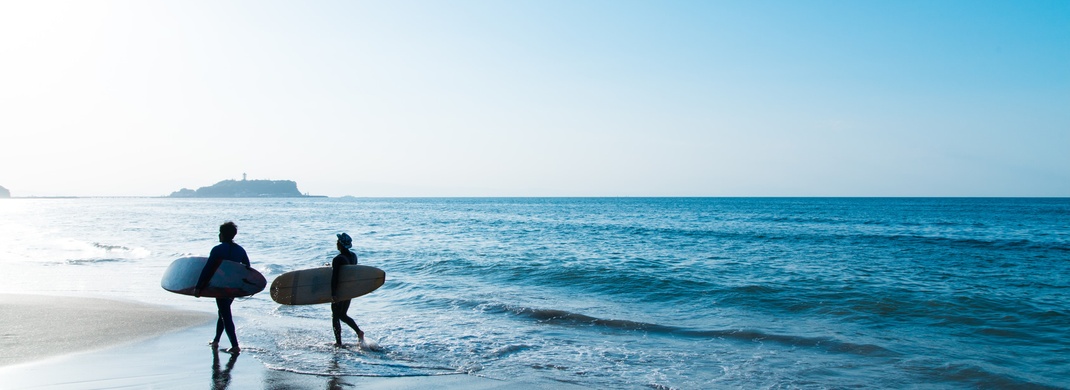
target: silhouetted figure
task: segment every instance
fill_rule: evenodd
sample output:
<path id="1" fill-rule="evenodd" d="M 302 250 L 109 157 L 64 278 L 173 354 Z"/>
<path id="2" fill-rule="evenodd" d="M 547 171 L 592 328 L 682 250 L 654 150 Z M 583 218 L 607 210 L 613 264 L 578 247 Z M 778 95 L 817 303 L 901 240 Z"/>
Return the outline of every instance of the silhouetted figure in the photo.
<path id="1" fill-rule="evenodd" d="M 331 304 L 333 329 L 336 341 L 336 346 L 343 346 L 341 339 L 341 321 L 350 326 L 356 332 L 359 342 L 364 342 L 364 332 L 360 330 L 355 321 L 346 314 L 351 304 L 351 299 L 339 301 L 337 298 L 337 290 L 338 280 L 340 276 L 341 268 L 346 265 L 353 265 L 357 264 L 358 259 L 356 254 L 351 251 L 352 245 L 352 238 L 346 233 L 337 234 L 337 239 L 336 246 L 340 253 L 332 260 L 332 269 L 333 267 L 331 286 L 333 301 Z"/>
<path id="2" fill-rule="evenodd" d="M 212 276 L 224 260 L 238 262 L 247 266 L 251 265 L 246 252 L 241 246 L 232 241 L 237 233 L 237 226 L 232 222 L 228 221 L 220 226 L 219 236 L 220 244 L 212 248 L 204 269 L 202 271 L 195 290 L 195 296 L 200 297 L 200 290 L 206 287 Z M 217 297 L 216 301 L 219 315 L 214 339 L 210 344 L 213 348 L 217 348 L 221 335 L 225 330 L 232 347 L 225 351 L 236 354 L 241 352 L 237 339 L 231 309 L 231 305 L 234 299 L 233 297 Z"/>
<path id="3" fill-rule="evenodd" d="M 219 352 L 213 348 L 212 383 L 212 390 L 224 390 L 228 388 L 231 379 L 230 372 L 233 368 L 237 360 L 238 354 L 231 354 L 225 366 L 221 371 L 220 366 Z"/>

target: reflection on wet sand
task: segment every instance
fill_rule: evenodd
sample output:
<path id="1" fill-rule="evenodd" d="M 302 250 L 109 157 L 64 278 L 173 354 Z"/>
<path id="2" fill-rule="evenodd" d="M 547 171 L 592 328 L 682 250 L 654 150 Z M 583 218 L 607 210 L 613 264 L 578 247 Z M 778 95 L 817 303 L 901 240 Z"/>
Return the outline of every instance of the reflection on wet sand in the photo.
<path id="1" fill-rule="evenodd" d="M 342 376 L 334 375 L 330 377 L 327 383 L 327 390 L 340 390 L 344 388 L 344 386 L 352 386 L 352 384 L 346 382 Z M 328 372 L 332 372 L 336 373 L 341 371 L 341 370 L 337 353 L 332 356 L 329 366 Z"/>
<path id="2" fill-rule="evenodd" d="M 228 353 L 229 358 L 225 366 L 221 370 L 220 363 L 220 353 L 216 348 L 212 348 L 213 353 L 212 376 L 212 390 L 224 390 L 228 388 L 231 380 L 231 371 L 233 368 L 239 355 L 235 353 Z"/>

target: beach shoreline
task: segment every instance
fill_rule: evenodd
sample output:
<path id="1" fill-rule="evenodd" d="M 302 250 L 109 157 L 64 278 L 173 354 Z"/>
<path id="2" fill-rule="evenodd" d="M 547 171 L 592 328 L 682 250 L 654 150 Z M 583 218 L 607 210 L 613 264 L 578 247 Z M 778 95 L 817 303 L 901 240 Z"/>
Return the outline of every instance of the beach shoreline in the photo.
<path id="1" fill-rule="evenodd" d="M 161 306 L 122 300 L 80 297 L 12 294 L 0 294 L 0 367 L 39 360 L 72 353 L 91 351 L 140 341 L 170 332 L 208 323 L 216 317 L 210 313 L 173 309 Z"/>
<path id="2" fill-rule="evenodd" d="M 239 354 L 230 354 L 205 345 L 214 330 L 213 313 L 172 309 L 167 307 L 110 299 L 33 295 L 0 294 L 0 329 L 4 330 L 0 343 L 0 373 L 6 389 L 67 389 L 128 387 L 181 388 L 201 387 L 207 384 L 213 389 L 236 388 L 256 388 L 271 389 L 356 387 L 378 389 L 459 388 L 489 389 L 522 387 L 547 389 L 547 385 L 527 384 L 493 379 L 460 373 L 430 376 L 395 377 L 335 376 L 310 375 L 270 369 L 257 359 L 255 350 L 246 350 Z M 343 348 L 338 353 L 351 353 Z"/>

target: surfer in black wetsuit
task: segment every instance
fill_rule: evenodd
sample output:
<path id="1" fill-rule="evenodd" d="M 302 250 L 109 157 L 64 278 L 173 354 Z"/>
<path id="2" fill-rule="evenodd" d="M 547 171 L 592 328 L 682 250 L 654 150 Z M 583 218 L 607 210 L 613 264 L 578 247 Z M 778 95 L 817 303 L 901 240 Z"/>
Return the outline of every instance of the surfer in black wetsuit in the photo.
<path id="1" fill-rule="evenodd" d="M 219 227 L 219 239 L 221 243 L 212 249 L 197 284 L 194 295 L 200 297 L 200 291 L 207 286 L 213 274 L 224 260 L 235 261 L 250 267 L 250 261 L 244 248 L 232 241 L 237 233 L 237 226 L 232 222 L 228 221 Z M 231 311 L 231 305 L 234 299 L 233 297 L 217 297 L 216 301 L 219 315 L 214 339 L 210 344 L 213 348 L 217 348 L 221 336 L 225 329 L 231 344 L 231 348 L 225 351 L 237 354 L 240 350 L 237 339 Z"/>
<path id="2" fill-rule="evenodd" d="M 336 340 L 336 346 L 343 346 L 341 339 L 341 322 L 344 322 L 356 331 L 359 342 L 364 343 L 364 332 L 360 330 L 355 321 L 346 314 L 351 304 L 351 299 L 341 300 L 337 300 L 337 286 L 342 267 L 346 265 L 353 265 L 357 264 L 358 259 L 356 254 L 351 251 L 352 245 L 352 238 L 346 233 L 337 234 L 337 239 L 336 246 L 340 253 L 334 258 L 331 265 L 333 269 L 331 284 L 331 289 L 333 300 L 331 304 L 333 329 Z"/>

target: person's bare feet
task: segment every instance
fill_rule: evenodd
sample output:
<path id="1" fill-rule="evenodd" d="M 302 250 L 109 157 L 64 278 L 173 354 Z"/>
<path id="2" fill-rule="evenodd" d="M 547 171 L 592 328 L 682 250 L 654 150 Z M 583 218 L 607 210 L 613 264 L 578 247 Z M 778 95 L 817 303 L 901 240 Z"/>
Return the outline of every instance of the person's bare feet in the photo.
<path id="1" fill-rule="evenodd" d="M 231 353 L 236 355 L 240 353 L 241 349 L 239 347 L 235 346 L 233 347 L 228 349 L 224 349 L 223 352 Z"/>
<path id="2" fill-rule="evenodd" d="M 210 346 L 214 348 L 218 348 L 218 341 L 211 341 L 207 344 Z"/>
<path id="3" fill-rule="evenodd" d="M 358 341 L 361 343 L 365 342 L 364 341 L 364 332 L 360 330 L 357 330 L 356 333 L 357 333 Z"/>

